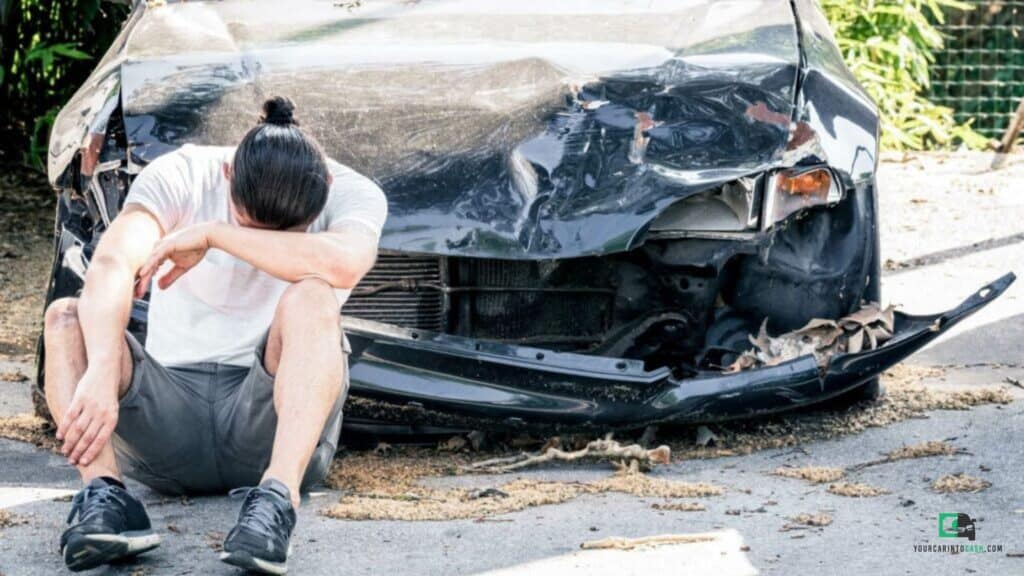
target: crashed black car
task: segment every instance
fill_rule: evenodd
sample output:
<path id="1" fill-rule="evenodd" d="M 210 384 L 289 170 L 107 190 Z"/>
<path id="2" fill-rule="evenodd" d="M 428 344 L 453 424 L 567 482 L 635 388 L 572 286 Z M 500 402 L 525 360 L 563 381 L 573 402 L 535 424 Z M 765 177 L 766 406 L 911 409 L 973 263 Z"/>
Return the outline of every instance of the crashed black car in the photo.
<path id="1" fill-rule="evenodd" d="M 236 144 L 266 95 L 288 94 L 328 154 L 380 182 L 391 208 L 378 262 L 341 311 L 353 349 L 347 429 L 419 432 L 481 425 L 495 427 L 634 428 L 656 423 L 690 423 L 756 416 L 838 398 L 860 398 L 877 392 L 877 376 L 1000 294 L 1014 280 L 1011 274 L 984 288 L 953 310 L 930 316 L 891 315 L 884 342 L 840 349 L 824 359 L 807 354 L 769 364 L 737 365 L 764 321 L 767 334 L 783 334 L 816 319 L 837 320 L 880 298 L 876 182 L 878 116 L 873 104 L 845 67 L 821 12 L 811 0 L 671 1 L 639 2 L 600 0 L 284 2 L 231 0 L 211 3 L 138 2 L 118 39 L 55 122 L 48 171 L 59 194 L 54 265 L 46 301 L 78 292 L 96 242 L 118 212 L 133 177 L 150 161 L 184 144 Z M 147 302 L 137 301 L 130 329 L 145 338 Z"/>

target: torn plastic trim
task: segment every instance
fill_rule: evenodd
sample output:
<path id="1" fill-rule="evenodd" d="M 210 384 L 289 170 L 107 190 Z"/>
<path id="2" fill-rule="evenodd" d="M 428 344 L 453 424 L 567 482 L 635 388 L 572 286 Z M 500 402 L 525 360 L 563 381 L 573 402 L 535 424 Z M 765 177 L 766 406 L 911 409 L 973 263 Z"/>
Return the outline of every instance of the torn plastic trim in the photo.
<path id="1" fill-rule="evenodd" d="M 912 354 L 1002 294 L 1016 280 L 1012 272 L 983 287 L 957 307 L 937 315 L 916 316 L 897 312 L 894 337 L 878 349 L 836 356 L 823 374 L 812 356 L 801 357 L 779 365 L 732 374 L 706 373 L 690 379 L 676 379 L 665 369 L 644 373 L 626 360 L 544 351 L 543 361 L 536 357 L 538 349 L 441 337 L 421 332 L 414 338 L 412 332 L 385 325 L 385 331 L 365 321 L 345 320 L 344 325 L 355 352 L 351 358 L 351 394 L 394 403 L 419 406 L 462 416 L 492 419 L 518 426 L 545 425 L 586 428 L 614 428 L 637 427 L 659 422 L 692 423 L 755 417 L 802 407 L 835 397 L 862 384 Z M 624 387 L 632 394 L 606 394 Z"/>
<path id="2" fill-rule="evenodd" d="M 107 203 L 107 196 L 100 181 L 101 175 L 107 172 L 120 169 L 123 163 L 121 160 L 110 160 L 97 164 L 89 180 L 89 188 L 94 202 L 96 203 L 98 211 L 105 227 L 109 227 L 112 217 L 110 209 Z"/>
<path id="3" fill-rule="evenodd" d="M 540 348 L 505 344 L 500 342 L 486 341 L 423 330 L 409 329 L 370 320 L 345 316 L 342 322 L 346 334 L 365 335 L 379 343 L 387 342 L 398 347 L 413 346 L 418 350 L 451 356 L 557 374 L 614 380 L 621 383 L 640 384 L 652 384 L 665 379 L 670 373 L 670 368 L 663 368 L 645 372 L 642 360 L 603 357 L 564 352 L 558 352 Z"/>

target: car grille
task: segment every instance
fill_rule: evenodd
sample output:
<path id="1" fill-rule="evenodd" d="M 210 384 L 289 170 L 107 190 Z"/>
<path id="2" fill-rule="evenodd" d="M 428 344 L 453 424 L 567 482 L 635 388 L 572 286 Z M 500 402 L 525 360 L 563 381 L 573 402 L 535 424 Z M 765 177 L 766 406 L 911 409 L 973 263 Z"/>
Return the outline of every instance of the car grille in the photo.
<path id="1" fill-rule="evenodd" d="M 609 327 L 614 296 L 609 280 L 609 265 L 601 259 L 582 259 L 545 262 L 415 256 L 393 253 L 381 253 L 375 266 L 358 285 L 343 308 L 343 314 L 409 328 L 429 330 L 476 338 L 523 343 L 577 345 L 601 341 Z"/>
<path id="2" fill-rule="evenodd" d="M 437 257 L 423 257 L 381 253 L 373 269 L 365 276 L 344 305 L 342 314 L 412 328 L 436 331 L 443 331 L 446 325 L 445 295 L 441 288 L 444 284 L 442 259 Z"/>
<path id="3" fill-rule="evenodd" d="M 456 331 L 479 338 L 537 344 L 562 344 L 595 342 L 601 339 L 608 327 L 614 293 L 605 282 L 607 265 L 596 259 L 584 259 L 538 262 L 477 259 L 462 259 L 452 264 L 452 270 L 459 270 L 458 278 L 466 280 L 452 287 L 452 308 L 458 311 Z"/>

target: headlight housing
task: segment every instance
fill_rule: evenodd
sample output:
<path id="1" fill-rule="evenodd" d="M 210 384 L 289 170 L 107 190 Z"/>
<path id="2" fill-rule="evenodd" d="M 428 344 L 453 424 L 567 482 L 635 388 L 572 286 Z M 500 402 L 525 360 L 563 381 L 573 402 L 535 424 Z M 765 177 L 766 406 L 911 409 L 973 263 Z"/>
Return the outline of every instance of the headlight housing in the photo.
<path id="1" fill-rule="evenodd" d="M 765 182 L 765 198 L 762 222 L 763 228 L 768 228 L 797 212 L 811 207 L 832 205 L 842 200 L 842 190 L 831 170 L 825 167 L 812 167 L 808 168 L 795 168 L 779 171 L 769 175 Z"/>
<path id="2" fill-rule="evenodd" d="M 752 178 L 741 178 L 714 189 L 688 197 L 672 205 L 659 215 L 649 229 L 655 235 L 669 235 L 674 232 L 679 233 L 701 234 L 707 232 L 722 232 L 731 233 L 757 229 L 759 212 L 758 179 Z"/>

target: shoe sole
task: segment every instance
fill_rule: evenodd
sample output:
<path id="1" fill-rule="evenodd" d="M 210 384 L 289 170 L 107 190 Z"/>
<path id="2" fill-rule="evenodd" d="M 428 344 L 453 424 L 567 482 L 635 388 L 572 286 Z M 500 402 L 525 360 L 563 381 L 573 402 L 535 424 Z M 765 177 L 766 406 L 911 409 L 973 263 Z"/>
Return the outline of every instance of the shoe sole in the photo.
<path id="1" fill-rule="evenodd" d="M 286 562 L 274 562 L 257 558 L 245 551 L 235 551 L 233 552 L 222 552 L 220 555 L 220 560 L 230 565 L 245 569 L 252 572 L 275 575 L 283 575 L 287 573 L 287 567 Z M 289 545 L 288 555 L 290 556 L 291 552 L 291 548 Z"/>
<path id="2" fill-rule="evenodd" d="M 142 531 L 126 532 L 119 534 L 92 534 L 73 537 L 64 548 L 63 555 L 65 563 L 70 571 L 79 571 L 91 569 L 120 559 L 135 556 L 156 548 L 160 543 L 160 537 L 151 531 Z"/>

